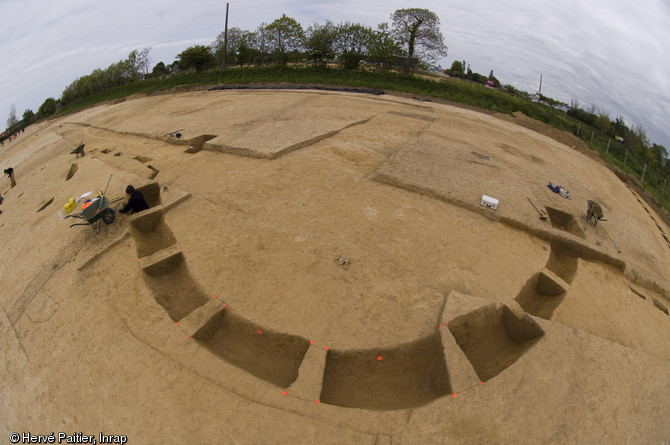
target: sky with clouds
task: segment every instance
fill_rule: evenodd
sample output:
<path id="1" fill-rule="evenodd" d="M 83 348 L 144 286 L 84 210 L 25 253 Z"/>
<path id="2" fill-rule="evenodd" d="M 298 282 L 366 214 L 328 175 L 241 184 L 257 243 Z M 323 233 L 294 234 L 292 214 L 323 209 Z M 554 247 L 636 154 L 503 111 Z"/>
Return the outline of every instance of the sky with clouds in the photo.
<path id="1" fill-rule="evenodd" d="M 437 62 L 447 69 L 456 60 L 465 60 L 473 71 L 486 75 L 492 70 L 501 82 L 529 92 L 537 92 L 542 74 L 542 94 L 567 103 L 576 99 L 585 110 L 593 106 L 613 119 L 621 115 L 631 126 L 641 126 L 651 142 L 660 143 L 670 150 L 670 57 L 666 56 L 670 43 L 670 2 L 666 0 L 643 0 L 636 2 L 620 0 L 556 0 L 552 2 L 536 0 L 427 0 L 413 5 L 404 1 L 298 0 L 230 0 L 229 26 L 253 31 L 263 22 L 269 23 L 285 14 L 295 19 L 305 28 L 314 23 L 350 21 L 374 27 L 389 20 L 395 9 L 416 7 L 430 9 L 441 19 L 441 30 L 448 48 L 448 56 Z M 0 55 L 0 125 L 3 129 L 13 103 L 19 120 L 26 108 L 36 112 L 47 97 L 59 98 L 65 87 L 78 77 L 125 59 L 131 50 L 151 47 L 151 65 L 173 62 L 178 53 L 195 44 L 209 45 L 224 30 L 226 2 L 222 0 L 124 0 L 104 1 L 82 0 L 0 0 Z"/>

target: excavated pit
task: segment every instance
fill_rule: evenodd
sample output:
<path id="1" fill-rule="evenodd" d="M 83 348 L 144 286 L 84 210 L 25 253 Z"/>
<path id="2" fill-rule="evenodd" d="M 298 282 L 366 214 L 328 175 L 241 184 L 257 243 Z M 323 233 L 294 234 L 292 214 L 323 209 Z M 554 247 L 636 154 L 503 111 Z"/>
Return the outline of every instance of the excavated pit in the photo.
<path id="1" fill-rule="evenodd" d="M 655 298 L 652 298 L 653 303 L 656 308 L 667 315 L 670 315 L 670 313 L 667 307 Z"/>
<path id="2" fill-rule="evenodd" d="M 160 172 L 160 171 L 151 165 L 147 165 L 147 167 L 150 171 L 148 174 L 148 179 L 153 180 Z"/>
<path id="3" fill-rule="evenodd" d="M 139 156 L 136 156 L 132 159 L 136 160 L 141 163 L 144 164 L 152 160 L 151 158 L 143 156 L 137 155 Z"/>
<path id="4" fill-rule="evenodd" d="M 320 402 L 346 407 L 376 410 L 388 410 L 403 409 L 420 406 L 451 392 L 449 376 L 438 331 L 415 342 L 387 348 L 346 351 L 329 350 L 327 356 Z"/>
<path id="5" fill-rule="evenodd" d="M 51 197 L 51 198 L 47 200 L 38 208 L 37 212 L 40 212 L 46 208 L 51 204 L 53 203 L 54 199 L 54 197 Z"/>
<path id="6" fill-rule="evenodd" d="M 66 177 L 66 181 L 69 181 L 75 174 L 78 170 L 78 165 L 77 163 L 73 163 L 70 168 L 68 172 Z"/>
<path id="7" fill-rule="evenodd" d="M 176 244 L 176 240 L 170 228 L 169 228 L 162 220 L 152 232 L 144 232 L 131 225 L 129 229 L 135 240 L 136 245 L 137 257 L 140 258 L 146 257 L 154 254 L 157 252 Z"/>
<path id="8" fill-rule="evenodd" d="M 585 233 L 573 215 L 551 207 L 546 207 L 547 214 L 549 215 L 550 221 L 552 226 L 558 229 L 565 231 L 586 240 Z"/>
<path id="9" fill-rule="evenodd" d="M 189 145 L 189 148 L 184 151 L 186 153 L 193 154 L 201 151 L 204 144 L 206 142 L 217 137 L 217 135 L 213 135 L 205 134 L 189 140 L 184 142 Z"/>
<path id="10" fill-rule="evenodd" d="M 160 185 L 156 182 L 151 182 L 135 188 L 142 193 L 146 201 L 150 208 L 157 206 L 161 203 L 160 198 Z"/>
<path id="11" fill-rule="evenodd" d="M 297 378 L 300 365 L 309 347 L 310 343 L 307 339 L 294 335 L 267 330 L 242 317 L 227 309 L 220 312 L 204 326 L 194 334 L 194 338 L 198 340 L 214 354 L 255 376 L 279 387 L 286 388 L 292 384 Z"/>
<path id="12" fill-rule="evenodd" d="M 558 292 L 557 290 L 550 292 L 546 289 L 549 287 L 546 282 L 546 277 L 540 272 L 533 275 L 524 285 L 515 299 L 518 304 L 529 314 L 548 320 L 550 320 L 555 311 L 565 298 L 565 292 Z"/>
<path id="13" fill-rule="evenodd" d="M 182 260 L 167 273 L 160 275 L 152 275 L 145 273 L 142 274 L 144 280 L 148 287 L 153 293 L 155 301 L 163 307 L 173 321 L 178 321 L 209 301 L 209 298 L 201 288 L 195 281 L 188 270 L 184 261 Z"/>
<path id="14" fill-rule="evenodd" d="M 544 270 L 533 275 L 524 285 L 515 299 L 518 304 L 529 314 L 549 320 L 564 299 L 568 288 L 576 276 L 579 263 L 578 257 L 574 255 L 568 245 L 556 241 L 552 243 L 552 249 Z"/>
<path id="15" fill-rule="evenodd" d="M 460 347 L 472 365 L 479 378 L 484 382 L 492 379 L 511 365 L 536 343 L 543 333 L 540 327 L 536 325 L 532 319 L 524 317 L 517 322 L 513 321 L 514 317 L 504 314 L 503 307 L 497 307 L 496 304 L 491 304 L 456 318 L 448 323 L 448 327 Z"/>
<path id="16" fill-rule="evenodd" d="M 558 242 L 552 242 L 551 247 L 551 254 L 546 264 L 546 268 L 553 272 L 562 279 L 569 284 L 571 284 L 577 272 L 578 266 L 578 258 L 576 255 L 572 254 L 569 247 Z"/>

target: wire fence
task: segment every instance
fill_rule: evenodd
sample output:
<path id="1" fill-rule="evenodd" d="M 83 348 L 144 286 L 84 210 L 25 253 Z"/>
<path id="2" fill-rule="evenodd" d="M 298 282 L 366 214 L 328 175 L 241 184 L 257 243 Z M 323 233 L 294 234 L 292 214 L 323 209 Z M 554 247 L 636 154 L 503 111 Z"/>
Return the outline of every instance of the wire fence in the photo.
<path id="1" fill-rule="evenodd" d="M 582 126 L 578 135 L 591 149 L 599 152 L 603 158 L 625 173 L 631 174 L 640 181 L 644 188 L 650 192 L 666 210 L 670 211 L 670 186 L 667 173 L 655 166 L 648 160 L 641 157 L 636 151 L 622 143 L 608 136 L 599 135 L 598 131 L 588 126 Z"/>

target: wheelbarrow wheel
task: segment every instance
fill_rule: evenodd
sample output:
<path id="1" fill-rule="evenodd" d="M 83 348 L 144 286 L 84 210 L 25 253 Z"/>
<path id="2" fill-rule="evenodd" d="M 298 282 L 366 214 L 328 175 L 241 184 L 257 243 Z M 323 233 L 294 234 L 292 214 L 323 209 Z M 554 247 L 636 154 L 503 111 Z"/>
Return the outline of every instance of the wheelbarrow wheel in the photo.
<path id="1" fill-rule="evenodd" d="M 107 224 L 111 224 L 115 219 L 116 214 L 114 209 L 109 209 L 109 208 L 103 213 L 102 218 L 102 220 Z"/>

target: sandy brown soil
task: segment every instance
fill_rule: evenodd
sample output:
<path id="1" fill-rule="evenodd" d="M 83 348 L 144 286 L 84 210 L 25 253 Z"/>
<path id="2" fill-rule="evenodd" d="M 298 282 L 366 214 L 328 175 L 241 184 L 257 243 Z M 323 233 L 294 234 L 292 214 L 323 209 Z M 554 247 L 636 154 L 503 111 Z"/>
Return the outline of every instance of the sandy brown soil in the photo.
<path id="1" fill-rule="evenodd" d="M 127 435 L 129 443 L 528 443 L 663 443 L 670 440 L 670 228 L 638 195 L 598 162 L 567 145 L 505 119 L 450 106 L 398 97 L 318 91 L 198 91 L 139 98 L 100 106 L 31 127 L 0 151 L 0 164 L 15 167 L 17 187 L 2 182 L 0 330 L 2 341 L 0 435 L 66 433 Z M 127 183 L 143 188 L 153 208 L 134 216 L 120 215 L 98 233 L 57 216 L 68 198 L 105 187 L 111 175 L 107 196 L 123 198 Z M 586 224 L 586 200 L 601 202 L 607 221 Z M 548 181 L 566 187 L 573 195 L 569 201 L 546 188 Z M 483 194 L 500 199 L 497 211 L 479 205 Z M 70 151 L 84 141 L 87 155 L 78 159 Z M 542 220 L 530 200 L 549 217 Z M 182 139 L 166 136 L 180 129 Z"/>

